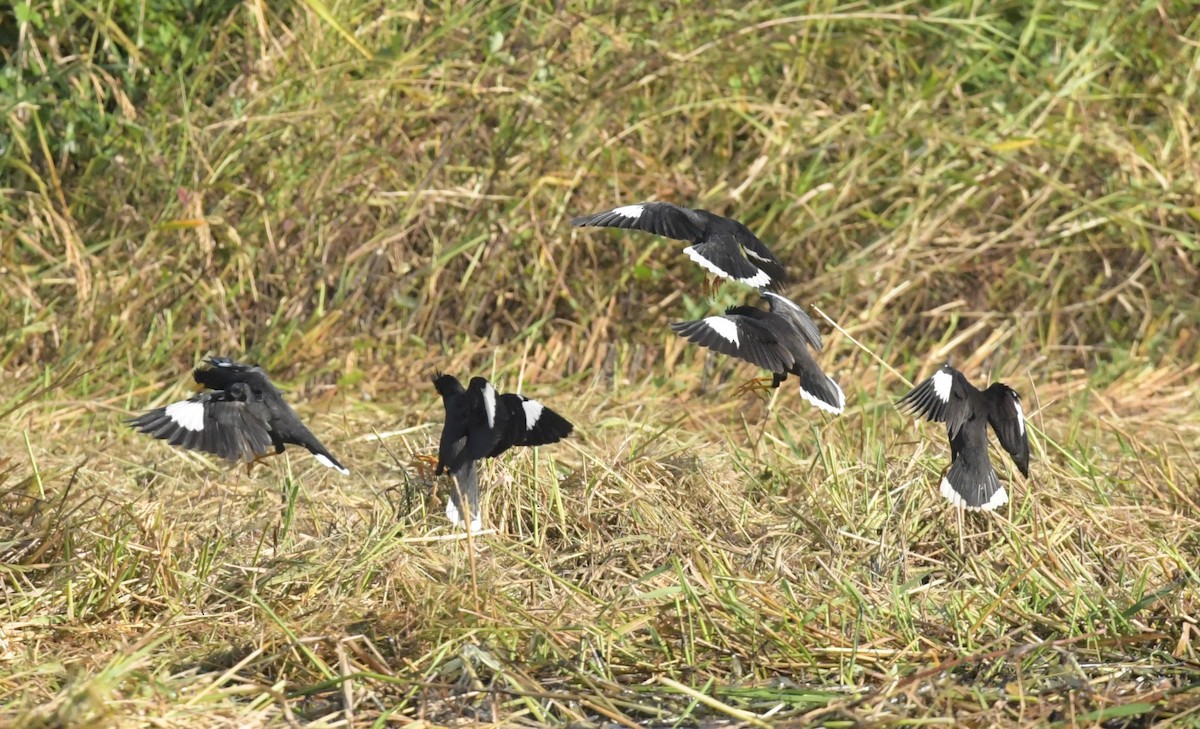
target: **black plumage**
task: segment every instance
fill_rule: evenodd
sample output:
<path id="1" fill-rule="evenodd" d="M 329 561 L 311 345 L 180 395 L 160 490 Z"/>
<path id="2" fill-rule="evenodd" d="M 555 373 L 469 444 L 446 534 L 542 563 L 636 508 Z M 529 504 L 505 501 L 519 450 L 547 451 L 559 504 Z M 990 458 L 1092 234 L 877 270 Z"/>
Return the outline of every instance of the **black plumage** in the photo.
<path id="1" fill-rule="evenodd" d="M 801 396 L 818 408 L 833 414 L 842 413 L 845 403 L 844 393 L 834 380 L 822 371 L 809 350 L 822 351 L 822 341 L 816 325 L 803 309 L 785 297 L 768 291 L 760 291 L 761 297 L 768 302 L 769 310 L 748 306 L 729 307 L 724 315 L 707 317 L 699 320 L 671 323 L 672 330 L 692 342 L 721 353 L 748 361 L 773 373 L 771 387 L 777 387 L 791 374 L 798 375 Z"/>
<path id="2" fill-rule="evenodd" d="M 182 448 L 205 452 L 233 461 L 243 461 L 249 464 L 269 454 L 283 452 L 285 444 L 299 445 L 309 450 L 321 464 L 345 474 L 350 472 L 322 444 L 301 421 L 260 367 L 245 365 L 223 357 L 209 357 L 204 365 L 193 370 L 194 381 L 207 388 L 192 397 L 148 412 L 127 422 L 131 427 Z"/>
<path id="3" fill-rule="evenodd" d="M 644 202 L 619 207 L 596 214 L 574 218 L 571 225 L 582 227 L 608 227 L 640 230 L 691 243 L 684 251 L 696 263 L 720 278 L 733 280 L 752 287 L 776 289 L 787 280 L 783 264 L 756 235 L 740 222 L 707 211 L 690 209 L 665 202 Z"/>
<path id="4" fill-rule="evenodd" d="M 571 423 L 539 402 L 518 394 L 498 394 L 490 383 L 482 377 L 473 377 L 465 390 L 455 376 L 439 373 L 432 378 L 435 388 L 442 398 L 446 416 L 440 439 L 435 475 L 451 474 L 457 484 L 447 505 L 447 516 L 455 524 L 463 524 L 462 513 L 471 513 L 471 531 L 481 529 L 477 463 L 482 458 L 495 457 L 515 446 L 535 446 L 557 442 L 571 433 L 574 428 Z M 469 509 L 462 509 L 462 499 L 469 505 Z"/>
<path id="5" fill-rule="evenodd" d="M 989 422 L 1002 447 L 1008 452 L 1023 475 L 1029 475 L 1029 441 L 1019 394 L 1007 385 L 995 382 L 983 392 L 974 387 L 961 372 L 946 364 L 930 377 L 915 387 L 898 402 L 901 409 L 931 422 L 945 422 L 952 452 L 951 464 L 942 479 L 940 492 L 955 505 L 969 509 L 992 510 L 1007 503 L 1008 496 L 989 460 L 987 428 Z"/>

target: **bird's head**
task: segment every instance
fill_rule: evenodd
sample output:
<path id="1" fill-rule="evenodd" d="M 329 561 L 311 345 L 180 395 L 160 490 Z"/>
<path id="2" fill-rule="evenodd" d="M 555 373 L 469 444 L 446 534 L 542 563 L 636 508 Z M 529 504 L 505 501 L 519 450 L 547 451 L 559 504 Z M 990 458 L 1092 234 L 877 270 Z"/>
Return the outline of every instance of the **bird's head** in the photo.
<path id="1" fill-rule="evenodd" d="M 443 397 L 450 395 L 462 393 L 464 391 L 462 385 L 454 376 L 439 372 L 435 372 L 431 379 L 438 393 Z"/>

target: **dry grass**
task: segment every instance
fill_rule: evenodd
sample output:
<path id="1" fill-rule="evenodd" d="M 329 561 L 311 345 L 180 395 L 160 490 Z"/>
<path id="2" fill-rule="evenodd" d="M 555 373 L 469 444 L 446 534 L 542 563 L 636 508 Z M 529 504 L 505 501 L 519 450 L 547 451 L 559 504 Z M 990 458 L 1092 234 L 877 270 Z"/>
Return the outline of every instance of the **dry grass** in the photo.
<path id="1" fill-rule="evenodd" d="M 119 2 L 23 3 L 0 24 L 0 317 L 0 571 L 0 718 L 16 726 L 378 726 L 466 721 L 535 725 L 889 724 L 1179 726 L 1200 722 L 1200 470 L 1198 179 L 1196 99 L 1199 23 L 1189 3 L 1128 5 L 764 3 L 702 11 L 629 0 L 602 8 L 436 1 L 419 10 L 373 0 L 203 3 L 175 11 Z M 728 286 L 715 304 L 699 295 L 701 275 L 672 242 L 650 236 L 570 229 L 570 215 L 657 197 L 738 215 L 789 264 L 797 280 L 789 292 L 831 318 L 824 359 L 851 401 L 836 420 L 802 404 L 790 380 L 769 403 L 728 399 L 752 369 L 685 346 L 665 326 L 747 298 Z M 186 392 L 187 370 L 208 351 L 264 364 L 353 475 L 342 479 L 294 452 L 247 476 L 123 429 L 123 416 Z M 937 428 L 915 426 L 891 406 L 908 384 L 948 357 L 974 380 L 1004 379 L 1024 394 L 1036 433 L 1029 481 L 997 457 L 1014 502 L 999 516 L 955 515 L 936 493 L 948 450 Z M 578 425 L 564 444 L 507 456 L 484 469 L 487 533 L 468 542 L 446 529 L 444 491 L 414 457 L 433 450 L 442 411 L 427 373 L 480 374 L 543 399 Z"/>

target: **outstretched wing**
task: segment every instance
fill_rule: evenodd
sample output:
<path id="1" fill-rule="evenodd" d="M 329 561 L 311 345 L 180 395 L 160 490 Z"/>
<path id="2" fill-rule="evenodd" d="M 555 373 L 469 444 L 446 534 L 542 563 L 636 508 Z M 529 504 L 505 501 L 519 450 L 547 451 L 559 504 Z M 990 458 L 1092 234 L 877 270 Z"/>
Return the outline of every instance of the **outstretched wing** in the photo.
<path id="1" fill-rule="evenodd" d="M 670 323 L 671 329 L 688 340 L 714 351 L 741 359 L 773 372 L 780 373 L 787 371 L 794 363 L 793 355 L 777 333 L 772 330 L 764 312 L 753 307 L 732 307 L 723 315 L 706 317 L 705 319 Z"/>
<path id="2" fill-rule="evenodd" d="M 573 425 L 560 415 L 538 401 L 519 394 L 508 393 L 500 396 L 500 405 L 507 411 L 508 417 L 507 435 L 498 446 L 537 446 L 556 442 L 568 436 L 573 430 Z"/>
<path id="3" fill-rule="evenodd" d="M 970 415 L 969 395 L 971 387 L 963 375 L 948 364 L 944 364 L 937 372 L 915 387 L 898 402 L 898 406 L 903 410 L 933 422 L 943 422 L 947 424 L 949 436 L 952 440 Z"/>
<path id="4" fill-rule="evenodd" d="M 204 392 L 186 400 L 177 402 L 148 412 L 127 422 L 130 426 L 155 438 L 165 440 L 171 445 L 212 454 L 233 461 L 250 461 L 269 452 L 272 444 L 269 426 L 259 410 L 249 405 L 245 400 L 228 399 L 223 392 Z"/>
<path id="5" fill-rule="evenodd" d="M 626 229 L 636 229 L 678 240 L 695 241 L 703 235 L 706 223 L 703 213 L 664 202 L 644 202 L 624 206 L 587 216 L 576 217 L 570 222 L 577 227 L 608 227 Z"/>
<path id="6" fill-rule="evenodd" d="M 984 392 L 988 407 L 988 420 L 1002 447 L 1008 452 L 1023 475 L 1028 478 L 1029 454 L 1029 443 L 1023 409 L 1020 403 L 1020 398 L 1016 391 L 1000 383 L 995 383 Z"/>

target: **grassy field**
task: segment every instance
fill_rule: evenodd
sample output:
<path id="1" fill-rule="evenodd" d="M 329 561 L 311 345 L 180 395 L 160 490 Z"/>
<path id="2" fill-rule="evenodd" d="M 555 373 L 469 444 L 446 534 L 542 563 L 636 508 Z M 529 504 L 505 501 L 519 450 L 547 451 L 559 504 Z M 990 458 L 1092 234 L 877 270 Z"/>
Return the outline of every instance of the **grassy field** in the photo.
<path id="1" fill-rule="evenodd" d="M 623 0 L 613 3 L 290 1 L 19 0 L 0 17 L 0 721 L 15 727 L 368 727 L 453 724 L 616 726 L 918 725 L 1139 727 L 1200 725 L 1200 284 L 1200 22 L 1192 2 L 754 2 L 732 9 Z M 847 412 L 833 419 L 801 401 L 793 378 L 768 400 L 732 397 L 737 384 L 762 372 L 687 344 L 666 325 L 757 298 L 729 284 L 711 301 L 680 243 L 644 234 L 571 229 L 570 216 L 657 198 L 737 216 L 753 228 L 791 268 L 790 296 L 814 309 L 827 341 L 821 362 L 847 392 Z M 247 474 L 129 431 L 122 419 L 188 394 L 191 367 L 210 352 L 262 363 L 352 476 L 340 477 L 294 449 Z M 1034 438 L 1030 479 L 992 450 L 1013 501 L 996 515 L 957 514 L 937 493 L 949 452 L 941 427 L 915 424 L 893 402 L 947 358 L 978 384 L 1003 380 L 1022 393 Z M 447 486 L 417 458 L 434 452 L 443 410 L 428 377 L 437 369 L 536 396 L 575 422 L 576 434 L 558 445 L 511 453 L 483 468 L 485 533 L 467 542 L 443 517 Z"/>

